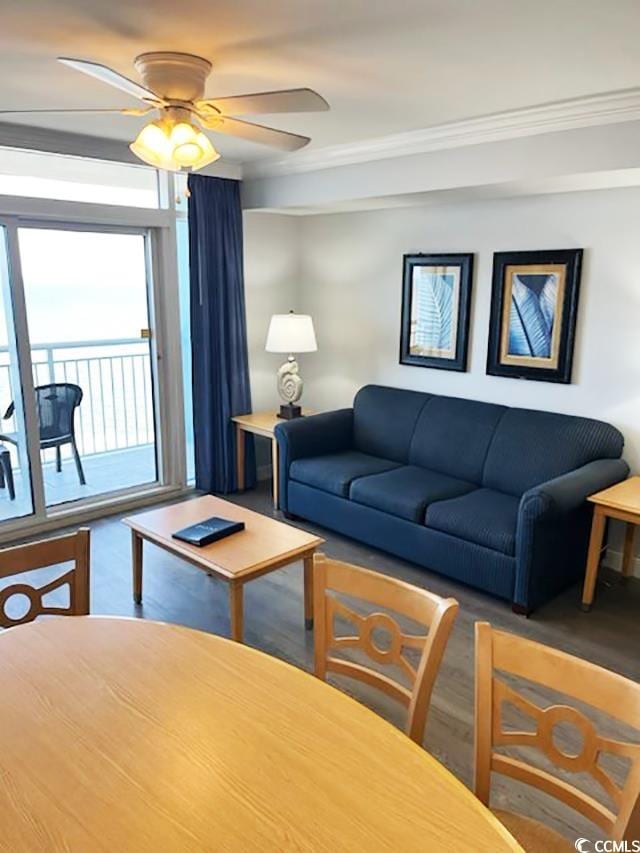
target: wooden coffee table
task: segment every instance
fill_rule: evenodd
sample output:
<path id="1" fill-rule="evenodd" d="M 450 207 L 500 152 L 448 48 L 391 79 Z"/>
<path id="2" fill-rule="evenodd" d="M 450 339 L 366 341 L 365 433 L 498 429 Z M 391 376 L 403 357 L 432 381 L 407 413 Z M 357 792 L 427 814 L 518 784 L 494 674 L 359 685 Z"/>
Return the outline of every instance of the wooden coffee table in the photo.
<path id="1" fill-rule="evenodd" d="M 243 586 L 248 582 L 299 560 L 304 562 L 304 603 L 305 625 L 309 630 L 313 624 L 313 554 L 324 540 L 292 526 L 212 496 L 208 495 L 139 514 L 122 520 L 131 528 L 132 543 L 133 598 L 138 605 L 142 600 L 143 541 L 147 540 L 228 583 L 232 640 L 243 642 Z M 213 516 L 245 522 L 245 530 L 201 548 L 173 539 L 172 533 Z"/>

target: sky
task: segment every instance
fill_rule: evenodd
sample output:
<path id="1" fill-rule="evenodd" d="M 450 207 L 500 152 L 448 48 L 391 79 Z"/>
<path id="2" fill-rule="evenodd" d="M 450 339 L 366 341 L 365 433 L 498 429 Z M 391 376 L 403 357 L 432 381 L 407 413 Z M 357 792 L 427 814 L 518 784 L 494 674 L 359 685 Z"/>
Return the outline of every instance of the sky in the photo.
<path id="1" fill-rule="evenodd" d="M 19 242 L 30 338 L 31 344 L 140 337 L 140 329 L 148 328 L 145 252 L 144 237 L 141 235 L 19 228 Z"/>

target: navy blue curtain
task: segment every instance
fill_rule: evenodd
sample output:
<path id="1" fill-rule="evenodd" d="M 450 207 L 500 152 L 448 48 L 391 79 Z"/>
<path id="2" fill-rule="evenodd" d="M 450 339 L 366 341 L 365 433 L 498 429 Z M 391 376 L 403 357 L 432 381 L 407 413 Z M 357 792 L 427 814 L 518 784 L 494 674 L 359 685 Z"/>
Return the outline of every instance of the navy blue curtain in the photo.
<path id="1" fill-rule="evenodd" d="M 243 270 L 243 236 L 239 181 L 189 174 L 188 185 L 190 194 L 188 206 L 190 269 L 192 375 L 196 487 L 208 492 L 227 493 L 237 488 L 235 436 L 231 416 L 251 412 L 251 399 L 249 379 Z M 245 486 L 255 485 L 255 460 L 252 441 L 247 439 Z"/>

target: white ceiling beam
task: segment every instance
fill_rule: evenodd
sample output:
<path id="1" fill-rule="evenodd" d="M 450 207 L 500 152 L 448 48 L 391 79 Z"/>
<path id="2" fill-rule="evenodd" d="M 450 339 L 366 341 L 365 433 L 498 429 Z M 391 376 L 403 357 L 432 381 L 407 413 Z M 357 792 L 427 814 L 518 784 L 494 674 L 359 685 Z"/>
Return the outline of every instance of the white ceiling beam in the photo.
<path id="1" fill-rule="evenodd" d="M 14 148 L 44 152 L 141 165 L 141 161 L 130 151 L 128 143 L 120 140 L 90 136 L 14 123 L 0 123 L 0 147 Z M 202 174 L 240 180 L 242 176 L 242 165 L 222 158 L 201 171 Z"/>
<path id="2" fill-rule="evenodd" d="M 381 207 L 386 199 L 419 194 L 473 191 L 476 196 L 481 188 L 488 190 L 504 185 L 524 188 L 543 183 L 549 188 L 555 180 L 565 187 L 569 176 L 597 174 L 604 177 L 600 184 L 620 185 L 617 175 L 623 171 L 626 185 L 636 185 L 640 162 L 640 119 L 617 124 L 592 126 L 448 148 L 299 173 L 243 180 L 243 204 L 246 209 L 269 209 L 283 211 L 311 212 L 338 210 L 347 203 L 360 202 L 360 206 Z"/>

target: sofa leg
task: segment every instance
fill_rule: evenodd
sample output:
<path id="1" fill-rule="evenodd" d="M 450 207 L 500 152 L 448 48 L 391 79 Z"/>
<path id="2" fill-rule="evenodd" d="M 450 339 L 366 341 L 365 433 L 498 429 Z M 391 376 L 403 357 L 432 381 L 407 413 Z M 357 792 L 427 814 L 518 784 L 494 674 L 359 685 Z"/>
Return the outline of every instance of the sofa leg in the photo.
<path id="1" fill-rule="evenodd" d="M 525 616 L 525 618 L 529 618 L 531 611 L 529 608 L 524 605 L 513 603 L 512 606 L 512 611 L 516 614 Z"/>

